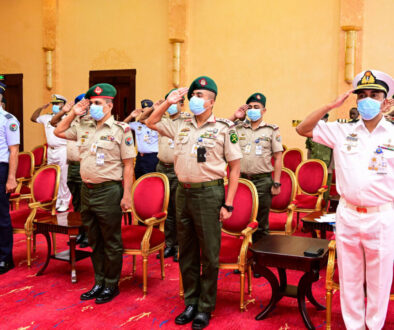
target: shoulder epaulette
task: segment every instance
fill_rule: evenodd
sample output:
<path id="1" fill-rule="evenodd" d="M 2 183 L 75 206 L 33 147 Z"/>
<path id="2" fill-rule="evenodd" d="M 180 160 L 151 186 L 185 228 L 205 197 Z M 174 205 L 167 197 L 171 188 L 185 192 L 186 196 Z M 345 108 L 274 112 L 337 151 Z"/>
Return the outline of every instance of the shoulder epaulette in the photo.
<path id="1" fill-rule="evenodd" d="M 216 118 L 216 121 L 222 122 L 227 124 L 229 127 L 233 127 L 235 125 L 234 122 L 228 119 L 224 118 Z"/>
<path id="2" fill-rule="evenodd" d="M 189 113 L 185 112 L 181 112 L 180 117 L 177 118 L 185 119 L 192 118 L 192 115 Z"/>
<path id="3" fill-rule="evenodd" d="M 13 119 L 15 117 L 11 114 L 7 113 L 5 116 L 5 118 L 9 119 Z"/>
<path id="4" fill-rule="evenodd" d="M 119 121 L 114 121 L 114 125 L 115 124 L 120 127 L 122 128 L 125 133 L 129 131 L 130 131 L 130 127 L 127 123 Z"/>
<path id="5" fill-rule="evenodd" d="M 273 129 L 274 130 L 280 129 L 278 128 L 280 127 L 274 124 L 267 124 L 267 123 L 263 126 L 265 127 L 269 127 Z"/>

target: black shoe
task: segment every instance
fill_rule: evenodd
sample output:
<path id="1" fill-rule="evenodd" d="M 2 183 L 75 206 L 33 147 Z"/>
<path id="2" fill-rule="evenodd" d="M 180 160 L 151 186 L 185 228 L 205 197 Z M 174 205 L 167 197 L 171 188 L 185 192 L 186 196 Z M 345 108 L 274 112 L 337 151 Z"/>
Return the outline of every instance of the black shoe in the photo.
<path id="1" fill-rule="evenodd" d="M 0 261 L 0 274 L 4 274 L 8 272 L 10 270 L 14 268 L 14 264 L 13 261 L 9 262 L 4 261 Z"/>
<path id="2" fill-rule="evenodd" d="M 80 249 L 81 248 L 85 248 L 89 246 L 88 239 L 86 236 L 79 244 Z"/>
<path id="3" fill-rule="evenodd" d="M 237 274 L 241 274 L 241 272 L 237 269 L 236 269 L 232 271 L 234 272 L 232 273 Z"/>
<path id="4" fill-rule="evenodd" d="M 80 297 L 81 300 L 89 300 L 97 298 L 103 290 L 104 286 L 101 284 L 95 284 L 91 290 L 82 294 Z"/>
<path id="5" fill-rule="evenodd" d="M 206 328 L 209 324 L 210 319 L 211 317 L 211 313 L 207 312 L 198 312 L 193 321 L 192 325 L 192 329 L 202 329 Z"/>
<path id="6" fill-rule="evenodd" d="M 80 244 L 85 238 L 85 235 L 83 234 L 78 234 L 76 238 L 76 244 Z"/>
<path id="7" fill-rule="evenodd" d="M 179 325 L 183 325 L 193 321 L 194 318 L 198 311 L 198 309 L 197 305 L 190 305 L 186 307 L 184 311 L 175 318 L 175 323 Z"/>
<path id="8" fill-rule="evenodd" d="M 119 294 L 119 290 L 118 286 L 114 287 L 105 287 L 95 301 L 96 304 L 101 304 L 109 302 Z"/>
<path id="9" fill-rule="evenodd" d="M 254 272 L 253 274 L 254 278 L 260 278 L 261 276 L 261 274 Z"/>
<path id="10" fill-rule="evenodd" d="M 176 251 L 177 250 L 173 247 L 166 247 L 164 250 L 164 258 L 168 258 L 174 256 L 174 254 Z M 156 255 L 157 259 L 160 259 L 160 253 Z"/>

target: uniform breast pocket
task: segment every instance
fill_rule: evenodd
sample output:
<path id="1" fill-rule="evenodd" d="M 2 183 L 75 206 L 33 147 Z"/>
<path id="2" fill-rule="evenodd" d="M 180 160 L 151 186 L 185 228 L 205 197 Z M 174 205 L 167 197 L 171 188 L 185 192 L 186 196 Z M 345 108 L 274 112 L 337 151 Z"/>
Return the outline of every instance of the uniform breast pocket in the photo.
<path id="1" fill-rule="evenodd" d="M 215 148 L 217 144 L 217 141 L 214 139 L 203 139 L 202 144 L 204 148 L 205 146 L 206 152 L 206 157 L 209 158 L 213 156 L 214 154 Z"/>
<path id="2" fill-rule="evenodd" d="M 343 168 L 349 169 L 356 168 L 361 165 L 359 163 L 360 159 L 359 154 L 360 152 L 359 147 L 356 147 L 347 145 L 343 145 L 340 150 L 339 153 L 342 160 L 340 163 Z"/>
<path id="3" fill-rule="evenodd" d="M 97 153 L 103 153 L 104 155 L 104 159 L 107 160 L 112 160 L 117 154 L 115 149 L 116 147 L 116 143 L 111 141 L 99 141 L 97 144 Z"/>
<path id="4" fill-rule="evenodd" d="M 187 151 L 187 146 L 189 145 L 189 141 L 190 137 L 187 135 L 177 135 L 174 142 L 174 155 L 181 155 L 186 153 Z M 191 146 L 190 147 L 191 149 Z"/>

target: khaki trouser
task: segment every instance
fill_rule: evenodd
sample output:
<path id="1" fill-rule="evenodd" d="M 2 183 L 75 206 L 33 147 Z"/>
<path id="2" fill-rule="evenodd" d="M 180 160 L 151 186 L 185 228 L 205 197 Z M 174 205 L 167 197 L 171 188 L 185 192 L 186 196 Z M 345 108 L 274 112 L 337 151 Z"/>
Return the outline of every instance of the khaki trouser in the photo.
<path id="1" fill-rule="evenodd" d="M 219 220 L 220 210 L 224 200 L 224 185 L 199 188 L 195 188 L 185 189 L 179 184 L 176 195 L 176 208 L 179 251 L 179 261 L 184 289 L 185 305 L 198 305 L 199 312 L 210 312 L 214 310 L 216 302 L 217 284 L 219 265 L 219 255 L 221 240 L 221 224 Z M 201 276 L 200 274 L 201 264 L 202 268 Z"/>
<path id="2" fill-rule="evenodd" d="M 83 224 L 87 228 L 89 244 L 92 249 L 92 253 L 91 257 L 95 274 L 95 280 L 96 284 L 104 284 L 109 287 L 117 285 L 119 280 L 122 267 L 122 257 L 123 249 L 121 235 L 121 226 L 122 212 L 120 204 L 123 194 L 123 189 L 120 182 L 111 182 L 111 184 L 90 189 L 84 184 L 82 186 L 82 192 L 81 196 L 82 202 L 81 209 L 81 213 Z"/>

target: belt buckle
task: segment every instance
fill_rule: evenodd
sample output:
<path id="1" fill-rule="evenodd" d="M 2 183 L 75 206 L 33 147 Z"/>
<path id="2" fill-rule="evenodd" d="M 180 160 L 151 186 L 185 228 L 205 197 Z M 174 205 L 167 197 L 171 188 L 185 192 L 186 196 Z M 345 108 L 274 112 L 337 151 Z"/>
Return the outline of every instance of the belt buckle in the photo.
<path id="1" fill-rule="evenodd" d="M 364 207 L 357 206 L 356 209 L 357 212 L 360 213 L 368 213 L 367 210 L 367 209 L 368 208 Z"/>
<path id="2" fill-rule="evenodd" d="M 185 188 L 190 189 L 191 188 L 191 184 L 188 184 L 184 183 L 183 186 Z"/>
<path id="3" fill-rule="evenodd" d="M 87 188 L 92 189 L 93 187 L 93 185 L 89 183 L 85 183 L 85 186 L 86 184 Z"/>

